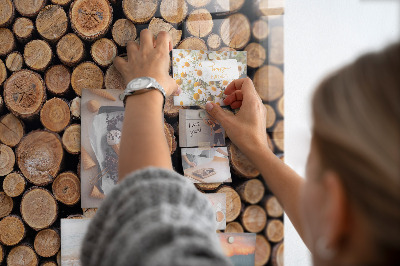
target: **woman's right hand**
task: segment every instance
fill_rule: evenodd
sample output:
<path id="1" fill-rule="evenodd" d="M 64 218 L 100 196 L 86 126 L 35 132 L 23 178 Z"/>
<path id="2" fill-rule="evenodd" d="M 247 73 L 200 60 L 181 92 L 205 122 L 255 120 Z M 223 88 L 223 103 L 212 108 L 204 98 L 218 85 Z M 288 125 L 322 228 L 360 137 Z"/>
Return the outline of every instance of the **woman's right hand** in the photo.
<path id="1" fill-rule="evenodd" d="M 219 105 L 210 102 L 206 104 L 206 109 L 210 115 L 216 119 L 222 126 L 233 143 L 249 158 L 255 153 L 253 152 L 261 149 L 259 148 L 268 148 L 266 129 L 266 109 L 255 89 L 253 83 L 250 78 L 241 79 L 235 80 L 226 87 L 225 94 L 227 95 L 224 101 L 225 105 L 230 105 L 232 109 L 240 108 L 239 112 L 235 115 L 233 113 L 224 111 Z"/>

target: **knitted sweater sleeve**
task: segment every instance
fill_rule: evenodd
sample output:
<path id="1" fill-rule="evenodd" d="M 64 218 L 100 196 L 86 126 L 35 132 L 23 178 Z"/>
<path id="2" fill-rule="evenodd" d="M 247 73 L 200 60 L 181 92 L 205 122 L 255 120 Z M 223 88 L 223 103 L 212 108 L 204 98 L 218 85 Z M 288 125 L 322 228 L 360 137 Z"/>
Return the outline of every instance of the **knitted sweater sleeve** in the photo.
<path id="1" fill-rule="evenodd" d="M 90 224 L 82 245 L 81 254 L 82 265 L 95 266 L 113 265 L 118 266 L 132 265 L 159 266 L 188 266 L 231 265 L 229 261 L 223 254 L 215 232 L 216 226 L 214 212 L 209 202 L 204 195 L 195 189 L 192 183 L 176 172 L 157 168 L 146 168 L 130 174 L 107 196 Z"/>

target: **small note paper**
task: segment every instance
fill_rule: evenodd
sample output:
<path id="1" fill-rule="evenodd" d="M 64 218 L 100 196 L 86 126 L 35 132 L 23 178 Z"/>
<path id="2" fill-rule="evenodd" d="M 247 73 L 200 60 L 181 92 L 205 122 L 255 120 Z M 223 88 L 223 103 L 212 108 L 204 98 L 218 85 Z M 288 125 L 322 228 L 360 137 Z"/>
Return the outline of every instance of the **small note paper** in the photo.
<path id="1" fill-rule="evenodd" d="M 179 147 L 200 147 L 221 146 L 225 146 L 225 132 L 221 125 L 214 119 L 204 110 L 196 110 L 181 109 L 179 112 Z"/>
<path id="2" fill-rule="evenodd" d="M 203 106 L 209 101 L 218 103 L 222 106 L 224 105 L 223 100 L 225 98 L 224 91 L 227 86 L 235 79 L 243 78 L 247 76 L 247 52 L 241 51 L 214 51 L 192 50 L 174 49 L 172 53 L 173 76 L 177 83 L 181 87 L 182 91 L 180 95 L 174 97 L 174 106 Z"/>

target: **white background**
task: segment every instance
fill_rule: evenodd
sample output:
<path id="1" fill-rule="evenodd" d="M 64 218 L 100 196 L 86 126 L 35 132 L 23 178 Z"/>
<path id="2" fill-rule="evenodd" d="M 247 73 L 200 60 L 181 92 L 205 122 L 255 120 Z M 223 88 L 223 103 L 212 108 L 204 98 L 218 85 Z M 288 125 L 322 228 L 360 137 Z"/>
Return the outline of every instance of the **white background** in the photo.
<path id="1" fill-rule="evenodd" d="M 313 89 L 324 76 L 333 70 L 353 60 L 361 54 L 367 51 L 380 49 L 390 42 L 399 40 L 400 32 L 400 0 L 286 0 L 285 7 L 285 120 L 285 161 L 297 172 L 304 177 L 305 165 L 309 148 L 311 123 L 310 114 L 310 101 Z M 295 266 L 311 265 L 310 255 L 286 216 L 285 218 L 285 266 Z"/>

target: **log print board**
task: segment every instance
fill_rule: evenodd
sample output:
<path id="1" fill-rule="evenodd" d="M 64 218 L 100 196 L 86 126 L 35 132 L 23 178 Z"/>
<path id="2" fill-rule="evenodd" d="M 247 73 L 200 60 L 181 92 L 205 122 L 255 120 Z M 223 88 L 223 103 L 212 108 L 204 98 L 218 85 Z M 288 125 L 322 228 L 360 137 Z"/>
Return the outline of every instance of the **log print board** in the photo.
<path id="1" fill-rule="evenodd" d="M 5 202 L 4 217 L 0 217 L 0 223 L 10 228 L 17 228 L 13 232 L 0 230 L 0 264 L 13 263 L 21 258 L 34 265 L 59 265 L 60 249 L 57 245 L 49 246 L 35 244 L 43 235 L 42 231 L 47 230 L 46 238 L 53 238 L 42 243 L 56 243 L 60 233 L 60 219 L 70 216 L 80 217 L 96 211 L 81 210 L 79 196 L 80 168 L 93 167 L 90 161 L 83 161 L 80 157 L 88 154 L 85 150 L 81 151 L 79 134 L 81 123 L 80 105 L 82 88 L 103 89 L 123 89 L 124 81 L 111 63 L 113 56 L 126 53 L 126 41 L 130 39 L 138 41 L 141 30 L 149 27 L 155 37 L 162 29 L 170 33 L 174 48 L 192 50 L 233 51 L 247 51 L 247 75 L 252 79 L 269 113 L 266 132 L 271 140 L 269 144 L 277 155 L 283 158 L 284 147 L 283 142 L 283 5 L 281 0 L 153 0 L 146 1 L 130 0 L 117 1 L 97 0 L 0 0 L 0 141 L 3 153 L 0 157 L 1 166 L 0 187 Z M 283 248 L 280 222 L 283 216 L 281 207 L 265 185 L 262 179 L 236 147 L 226 138 L 227 151 L 235 153 L 230 162 L 232 182 L 223 186 L 219 183 L 196 184 L 197 188 L 206 193 L 226 193 L 227 232 L 248 232 L 258 225 L 255 265 L 280 265 Z M 183 173 L 180 149 L 176 149 L 176 144 L 179 140 L 178 111 L 187 107 L 174 106 L 171 96 L 164 110 L 166 119 L 165 130 L 171 148 L 174 167 L 179 173 Z M 28 212 L 30 201 L 39 203 L 41 198 L 50 203 L 39 210 L 46 215 L 38 218 Z M 95 112 L 99 107 L 94 101 L 87 105 Z M 250 180 L 258 180 L 266 188 L 260 190 L 256 183 Z M 62 108 L 48 108 L 55 102 L 61 103 Z M 266 213 L 266 221 L 262 211 L 248 206 L 260 206 Z M 35 139 L 44 145 L 35 146 L 30 139 Z"/>

